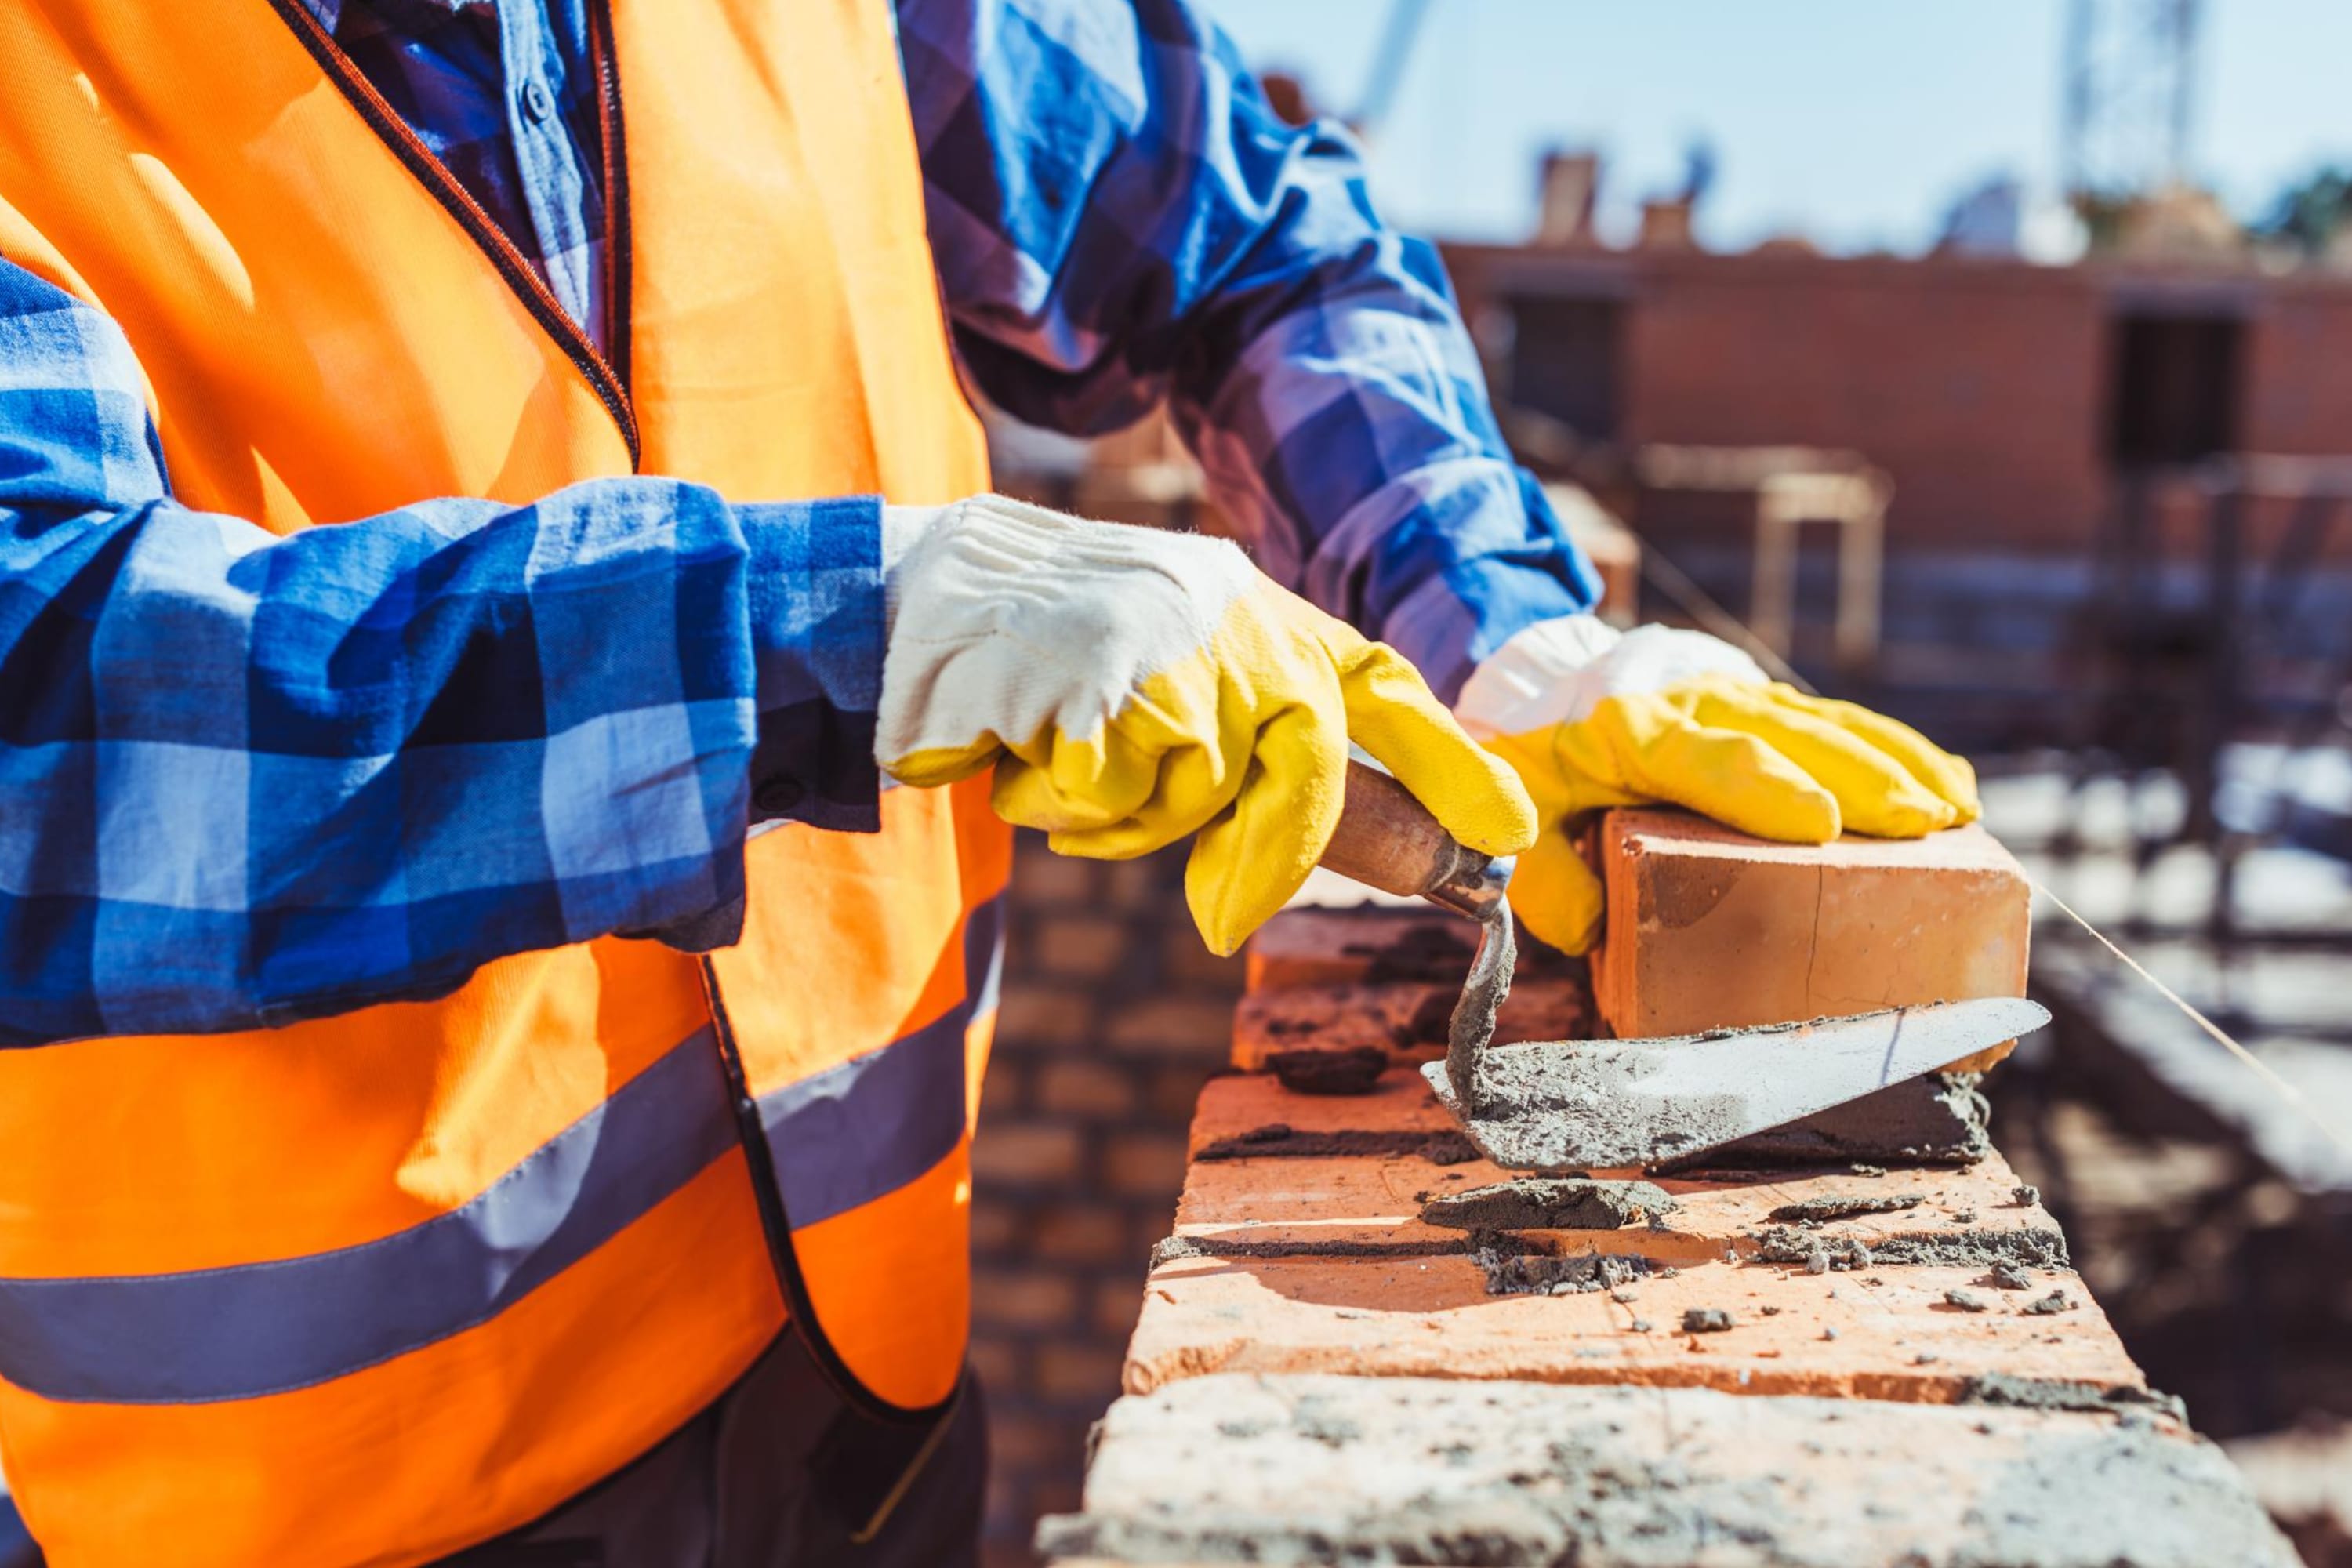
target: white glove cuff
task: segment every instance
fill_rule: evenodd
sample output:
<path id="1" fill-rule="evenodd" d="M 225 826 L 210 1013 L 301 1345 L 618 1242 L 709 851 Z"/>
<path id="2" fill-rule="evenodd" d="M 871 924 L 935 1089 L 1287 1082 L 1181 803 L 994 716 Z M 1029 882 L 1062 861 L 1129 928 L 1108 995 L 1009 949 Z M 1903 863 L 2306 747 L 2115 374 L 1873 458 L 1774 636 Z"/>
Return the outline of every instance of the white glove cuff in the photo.
<path id="1" fill-rule="evenodd" d="M 1455 717 L 1474 738 L 1484 740 L 1525 733 L 1586 718 L 1600 702 L 1612 696 L 1649 691 L 1715 673 L 1762 685 L 1769 678 L 1746 652 L 1706 634 L 1651 624 L 1623 634 L 1588 613 L 1538 622 L 1516 634 L 1475 669 L 1455 702 Z"/>
<path id="2" fill-rule="evenodd" d="M 881 515 L 880 560 L 884 585 L 886 640 L 896 621 L 900 592 L 899 565 L 930 530 L 956 509 L 956 505 L 922 507 L 885 504 Z"/>

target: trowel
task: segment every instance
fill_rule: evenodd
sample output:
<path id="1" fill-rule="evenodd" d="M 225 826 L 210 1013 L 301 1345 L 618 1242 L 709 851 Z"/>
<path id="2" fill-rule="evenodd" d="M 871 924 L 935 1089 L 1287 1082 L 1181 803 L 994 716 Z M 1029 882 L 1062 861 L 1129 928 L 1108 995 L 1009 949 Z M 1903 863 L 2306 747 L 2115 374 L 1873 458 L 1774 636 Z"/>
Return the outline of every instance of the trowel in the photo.
<path id="1" fill-rule="evenodd" d="M 1452 1016 L 1445 1059 L 1424 1065 L 1422 1074 L 1483 1156 L 1508 1170 L 1597 1174 L 1674 1163 L 1824 1110 L 1942 1067 L 2044 1026 L 2050 1014 L 2024 998 L 1984 998 L 1671 1037 L 1491 1044 L 1516 961 L 1516 938 L 1507 897 L 1513 863 L 1462 847 L 1392 777 L 1351 762 L 1341 820 L 1320 863 L 1341 874 L 1393 894 L 1420 897 L 1478 922 L 1481 932 L 1467 980 Z"/>

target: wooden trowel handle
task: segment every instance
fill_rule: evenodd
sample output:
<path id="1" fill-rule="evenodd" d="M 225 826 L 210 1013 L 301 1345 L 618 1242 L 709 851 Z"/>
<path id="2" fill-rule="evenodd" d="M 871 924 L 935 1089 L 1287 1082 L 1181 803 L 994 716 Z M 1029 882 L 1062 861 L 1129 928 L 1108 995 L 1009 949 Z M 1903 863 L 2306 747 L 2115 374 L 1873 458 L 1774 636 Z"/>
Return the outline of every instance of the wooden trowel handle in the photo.
<path id="1" fill-rule="evenodd" d="M 1429 811 L 1391 776 L 1352 760 L 1348 763 L 1342 815 L 1319 863 L 1342 875 L 1394 895 L 1424 898 L 1475 919 L 1486 919 L 1501 899 L 1509 867 L 1457 843 Z"/>

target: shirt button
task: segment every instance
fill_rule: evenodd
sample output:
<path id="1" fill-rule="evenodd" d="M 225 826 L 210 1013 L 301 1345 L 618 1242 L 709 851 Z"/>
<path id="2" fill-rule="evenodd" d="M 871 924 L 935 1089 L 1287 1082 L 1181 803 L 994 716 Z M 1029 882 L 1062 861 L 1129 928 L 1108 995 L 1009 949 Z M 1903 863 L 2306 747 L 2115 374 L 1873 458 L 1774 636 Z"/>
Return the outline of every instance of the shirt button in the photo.
<path id="1" fill-rule="evenodd" d="M 770 816 L 782 816 L 800 804 L 805 793 L 803 786 L 793 778 L 778 776 L 761 783 L 753 791 L 753 803 L 760 811 Z"/>
<path id="2" fill-rule="evenodd" d="M 552 99 L 547 88 L 536 78 L 524 82 L 520 95 L 521 105 L 526 117 L 534 124 L 545 122 L 553 111 Z"/>

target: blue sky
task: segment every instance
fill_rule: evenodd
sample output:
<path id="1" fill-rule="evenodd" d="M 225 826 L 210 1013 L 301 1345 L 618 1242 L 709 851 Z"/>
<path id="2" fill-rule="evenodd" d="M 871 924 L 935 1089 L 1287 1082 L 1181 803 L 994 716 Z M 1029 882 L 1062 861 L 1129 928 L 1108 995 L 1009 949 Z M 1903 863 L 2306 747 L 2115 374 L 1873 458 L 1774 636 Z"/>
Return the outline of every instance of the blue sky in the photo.
<path id="1" fill-rule="evenodd" d="M 2048 185 L 2056 169 L 2062 0 L 1434 0 L 1391 116 L 1373 149 L 1375 191 L 1396 222 L 1422 232 L 1458 237 L 1515 238 L 1531 224 L 1535 156 L 1551 143 L 1598 145 L 1609 160 L 1603 220 L 1623 229 L 1639 197 L 1677 184 L 1685 147 L 1702 134 L 1716 145 L 1719 170 L 1700 232 L 1711 246 L 1741 247 L 1780 231 L 1803 232 L 1831 249 L 1916 248 L 1932 239 L 1950 197 L 2000 171 Z M 2352 162 L 2352 4 L 2343 0 L 2206 0 L 2195 137 L 2197 173 L 2242 213 L 2323 158 Z M 1257 66 L 1297 69 L 1328 109 L 1351 109 L 1366 83 L 1388 0 L 1202 0 Z"/>

